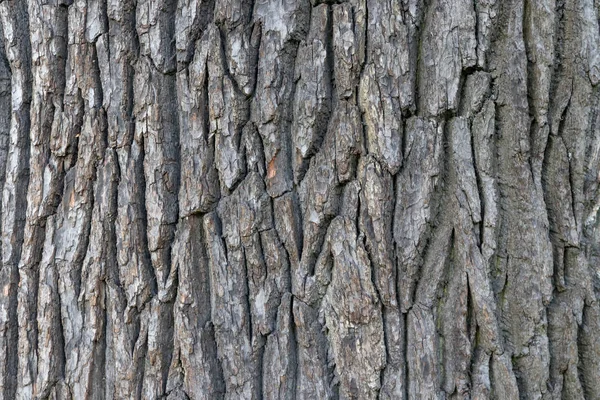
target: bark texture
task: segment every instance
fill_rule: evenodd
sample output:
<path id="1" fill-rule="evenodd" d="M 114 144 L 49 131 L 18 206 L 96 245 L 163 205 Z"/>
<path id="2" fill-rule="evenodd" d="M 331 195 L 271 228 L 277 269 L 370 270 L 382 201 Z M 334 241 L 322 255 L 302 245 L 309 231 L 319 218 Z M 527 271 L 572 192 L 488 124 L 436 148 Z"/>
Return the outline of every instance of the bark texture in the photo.
<path id="1" fill-rule="evenodd" d="M 600 399 L 600 4 L 595 0 L 0 0 L 0 399 L 98 400 L 103 399 Z"/>

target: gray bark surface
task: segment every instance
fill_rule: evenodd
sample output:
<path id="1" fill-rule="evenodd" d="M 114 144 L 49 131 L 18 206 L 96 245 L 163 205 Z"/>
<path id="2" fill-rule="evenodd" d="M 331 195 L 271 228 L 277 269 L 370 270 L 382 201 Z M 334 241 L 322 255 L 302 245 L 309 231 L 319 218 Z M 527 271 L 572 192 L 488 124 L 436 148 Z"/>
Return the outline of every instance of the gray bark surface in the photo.
<path id="1" fill-rule="evenodd" d="M 600 0 L 0 0 L 0 400 L 201 399 L 545 399 L 600 399 Z"/>

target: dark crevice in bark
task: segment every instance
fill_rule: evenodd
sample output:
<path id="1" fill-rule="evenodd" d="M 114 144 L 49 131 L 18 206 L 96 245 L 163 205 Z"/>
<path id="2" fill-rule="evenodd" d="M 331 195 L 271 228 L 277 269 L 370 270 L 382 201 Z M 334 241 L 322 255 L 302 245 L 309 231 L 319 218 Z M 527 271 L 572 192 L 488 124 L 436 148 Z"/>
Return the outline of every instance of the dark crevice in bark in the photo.
<path id="1" fill-rule="evenodd" d="M 106 362 L 107 334 L 107 324 L 108 316 L 106 310 L 106 295 L 104 292 L 104 301 L 102 313 L 101 326 L 100 328 L 101 332 L 97 343 L 94 347 L 94 351 L 92 355 L 94 362 L 93 367 L 90 372 L 90 383 L 89 388 L 91 392 L 88 393 L 89 398 L 96 398 L 100 399 L 105 397 L 105 372 L 107 367 Z M 105 286 L 101 289 L 105 292 Z"/>
<path id="2" fill-rule="evenodd" d="M 87 192 L 88 194 L 86 203 L 89 205 L 86 210 L 84 220 L 84 231 L 82 239 L 79 243 L 73 259 L 73 270 L 72 274 L 76 298 L 79 298 L 81 293 L 82 279 L 82 272 L 83 264 L 88 252 L 89 246 L 89 242 L 91 231 L 92 211 L 94 206 L 93 185 L 90 181 L 87 186 Z M 95 170 L 93 175 L 96 175 Z M 74 186 L 74 183 L 70 184 Z"/>
<path id="3" fill-rule="evenodd" d="M 203 117 L 203 139 L 207 145 L 209 149 L 212 149 L 213 153 L 212 155 L 214 159 L 215 139 L 213 135 L 212 138 L 209 134 L 210 130 L 209 101 L 209 80 L 208 63 L 206 62 L 204 70 L 204 80 L 202 83 L 202 90 L 199 92 L 203 95 L 199 102 L 199 112 Z"/>
<path id="4" fill-rule="evenodd" d="M 250 93 L 249 98 L 253 98 L 255 93 L 258 80 L 258 76 L 259 70 L 258 65 L 260 57 L 260 46 L 262 38 L 263 32 L 263 25 L 262 21 L 255 21 L 252 25 L 251 41 L 254 53 L 251 61 L 250 68 L 253 71 L 252 76 L 252 80 L 253 84 Z"/>
<path id="5" fill-rule="evenodd" d="M 244 264 L 244 281 L 246 285 L 245 290 L 245 303 L 248 313 L 247 312 L 248 324 L 248 329 L 247 333 L 251 343 L 256 339 L 254 336 L 254 327 L 252 315 L 252 306 L 250 298 L 251 289 L 250 288 L 250 281 L 248 267 L 246 260 L 245 250 L 244 246 L 241 246 L 241 250 L 243 255 L 242 259 Z M 227 248 L 227 244 L 225 244 L 223 248 Z"/>
<path id="6" fill-rule="evenodd" d="M 359 113 L 360 117 L 362 137 L 361 138 L 361 146 L 360 155 L 364 156 L 368 155 L 368 145 L 365 115 L 364 108 L 361 106 L 358 94 L 358 90 L 354 90 L 354 95 L 355 103 L 359 108 L 360 112 Z M 360 65 L 359 80 L 362 80 L 365 74 L 365 70 L 369 62 L 370 57 L 369 46 L 369 34 L 365 26 L 364 39 L 364 58 Z M 368 3 L 365 1 L 365 16 L 366 26 L 368 26 L 369 16 L 369 10 Z M 352 7 L 352 14 L 353 32 L 356 32 L 356 22 L 355 9 Z"/>
<path id="7" fill-rule="evenodd" d="M 585 209 L 585 215 L 586 221 L 583 222 L 583 226 L 588 225 L 587 218 L 588 220 L 588 214 L 593 203 L 589 203 L 592 199 L 589 196 L 590 192 L 597 180 L 595 176 L 593 176 L 593 166 L 590 164 L 594 155 L 594 150 L 595 139 L 594 135 L 600 128 L 598 124 L 600 112 L 599 113 L 600 101 L 600 86 L 598 86 L 593 89 L 592 98 L 592 102 L 590 106 L 589 130 L 586 133 L 586 138 L 589 142 L 585 148 L 584 184 L 583 192 L 588 195 L 586 199 L 587 201 Z"/>
<path id="8" fill-rule="evenodd" d="M 8 292 L 8 298 L 6 336 L 5 361 L 4 390 L 4 398 L 15 398 L 18 384 L 18 326 L 17 303 L 19 275 L 18 264 L 21 257 L 28 199 L 27 192 L 29 184 L 30 132 L 30 113 L 32 86 L 31 59 L 31 46 L 29 32 L 29 17 L 25 2 L 12 2 L 5 5 L 9 20 L 3 22 L 11 24 L 10 28 L 4 27 L 4 29 L 11 29 L 17 37 L 17 47 L 14 52 L 15 59 L 10 60 L 13 77 L 17 76 L 18 88 L 13 87 L 13 94 L 15 89 L 22 95 L 21 102 L 15 110 L 15 102 L 13 98 L 13 115 L 16 121 L 10 125 L 15 128 L 17 136 L 11 144 L 11 152 L 17 152 L 16 169 L 12 170 L 10 179 L 4 181 L 10 185 L 9 190 L 13 191 L 7 199 L 6 189 L 2 200 L 8 200 L 9 204 L 3 204 L 3 221 L 10 222 L 12 226 L 3 225 L 4 235 L 10 235 L 12 246 L 11 257 L 7 260 L 4 254 L 3 269 L 9 269 Z M 5 216 L 11 207 L 14 211 L 14 216 Z"/>
<path id="9" fill-rule="evenodd" d="M 326 33 L 325 37 L 326 57 L 325 66 L 326 64 L 326 72 L 329 77 L 330 90 L 329 99 L 330 99 L 329 106 L 329 111 L 333 111 L 337 97 L 334 95 L 336 86 L 334 70 L 335 70 L 334 55 L 334 40 L 333 36 L 334 32 L 333 27 L 333 9 L 331 5 L 328 5 L 327 14 Z M 322 142 L 317 141 L 314 146 L 320 149 Z M 327 119 L 329 121 L 329 114 Z"/>
<path id="10" fill-rule="evenodd" d="M 109 334 L 108 330 L 110 321 L 109 310 L 113 309 L 110 303 L 115 302 L 126 303 L 125 296 L 122 290 L 119 274 L 117 235 L 116 220 L 118 212 L 118 191 L 121 174 L 118 161 L 118 155 L 115 149 L 108 147 L 108 132 L 106 132 L 107 141 L 104 148 L 104 167 L 108 170 L 109 178 L 108 184 L 109 188 L 107 191 L 109 196 L 106 201 L 107 211 L 103 223 L 106 234 L 106 240 L 103 251 L 105 252 L 105 270 L 101 280 L 104 293 L 104 302 L 102 332 L 98 346 L 100 355 L 98 365 L 96 366 L 97 382 L 97 398 L 105 398 L 107 386 L 106 381 L 107 372 L 115 367 L 108 362 L 107 363 L 109 346 L 108 340 Z M 110 294 L 109 286 L 113 286 L 118 294 L 120 299 L 115 299 L 109 298 Z"/>
<path id="11" fill-rule="evenodd" d="M 491 268 L 492 284 L 493 291 L 501 305 L 504 301 L 504 294 L 507 282 L 507 268 L 509 257 L 506 251 L 506 241 L 508 236 L 506 232 L 507 227 L 503 217 L 503 213 L 499 211 L 496 231 L 497 245 Z M 495 109 L 494 136 L 493 163 L 495 172 L 500 171 L 501 167 L 500 162 L 500 148 L 499 144 L 501 132 L 501 126 L 500 111 L 503 106 L 499 104 L 497 100 L 494 100 Z M 502 211 L 502 204 L 500 200 L 503 196 L 499 183 L 496 183 L 496 192 L 498 195 L 498 205 Z M 492 82 L 492 87 L 496 89 L 496 82 L 494 78 Z M 501 307 L 499 307 L 498 313 L 501 317 Z"/>
<path id="12" fill-rule="evenodd" d="M 173 159 L 167 160 L 167 164 L 176 164 L 174 182 L 171 182 L 173 186 L 173 193 L 178 194 L 180 186 L 181 165 L 180 142 L 180 132 L 178 108 L 175 102 L 177 98 L 177 88 L 174 76 L 166 81 L 166 86 L 167 94 L 163 100 L 165 109 L 162 111 L 163 115 L 162 121 L 167 120 L 171 118 L 172 139 L 171 148 L 166 150 L 167 153 L 171 153 Z M 164 262 L 167 267 L 167 272 L 165 275 L 163 285 L 167 282 L 171 271 L 171 253 L 170 249 L 173 242 L 177 227 L 177 219 L 174 223 L 169 223 L 170 231 L 167 238 L 166 249 L 160 249 L 164 251 Z M 173 200 L 176 205 L 174 211 L 174 215 L 179 216 L 179 205 L 177 195 Z M 169 108 L 166 100 L 171 99 Z"/>
<path id="13" fill-rule="evenodd" d="M 129 342 L 130 347 L 128 350 L 131 355 L 135 354 L 135 349 L 137 344 L 140 339 L 141 332 L 142 326 L 141 328 L 140 314 L 136 309 L 132 309 L 127 317 L 130 321 L 128 327 L 130 331 L 131 340 Z M 121 304 L 127 305 L 126 300 Z"/>
<path id="14" fill-rule="evenodd" d="M 550 179 L 548 169 L 553 161 L 550 156 L 551 146 L 551 141 L 560 140 L 567 149 L 566 144 L 562 136 L 565 128 L 565 121 L 571 105 L 572 93 L 572 87 L 568 101 L 560 113 L 560 119 L 558 122 L 558 127 L 555 133 L 550 133 L 544 152 L 544 159 L 542 165 L 542 185 L 548 216 L 551 222 L 553 219 L 553 211 L 548 205 L 550 200 L 550 196 L 554 196 L 558 188 L 551 186 L 549 181 Z M 573 191 L 571 189 L 572 199 L 571 205 L 573 213 L 576 211 Z M 570 170 L 569 175 L 570 184 L 572 185 L 572 175 Z M 571 167 L 571 162 L 569 156 L 569 170 Z M 550 227 L 551 231 L 556 228 Z"/>
<path id="15" fill-rule="evenodd" d="M 264 359 L 266 339 L 263 335 L 259 334 L 259 341 L 261 342 L 257 350 L 258 353 L 257 358 L 258 359 L 257 366 L 257 371 L 259 371 L 257 375 L 257 386 L 258 390 L 257 395 L 257 400 L 263 400 L 263 390 L 264 384 L 262 371 L 264 370 Z"/>
<path id="16" fill-rule="evenodd" d="M 289 377 L 293 382 L 292 388 L 297 388 L 298 366 L 298 342 L 296 329 L 296 325 L 294 321 L 294 317 L 293 313 L 294 307 L 294 302 L 296 301 L 296 297 L 293 295 L 291 295 L 290 304 L 290 313 L 289 317 L 290 321 L 290 330 L 292 347 L 290 357 L 290 361 L 293 368 Z M 290 400 L 296 400 L 296 390 L 292 390 Z"/>
<path id="17" fill-rule="evenodd" d="M 428 0 L 423 0 L 423 7 L 420 12 L 420 21 L 416 28 L 415 36 L 416 36 L 414 52 L 415 58 L 414 66 L 415 70 L 414 102 L 415 106 L 413 114 L 419 116 L 423 115 L 420 105 L 421 101 L 420 100 L 421 93 L 420 89 L 421 81 L 421 76 L 420 72 L 421 68 L 421 61 L 423 57 L 422 52 L 423 52 L 422 47 L 423 35 L 426 33 L 424 27 L 430 7 Z"/>
<path id="18" fill-rule="evenodd" d="M 220 44 L 219 49 L 220 53 L 220 57 L 223 70 L 223 76 L 217 78 L 227 78 L 230 82 L 237 96 L 243 97 L 245 98 L 246 96 L 240 88 L 238 83 L 231 73 L 229 65 L 226 47 L 227 41 L 227 34 L 222 24 L 216 24 L 217 26 L 220 38 Z M 250 116 L 246 117 L 246 122 Z"/>
<path id="19" fill-rule="evenodd" d="M 565 0 L 556 0 L 555 14 L 556 18 L 555 30 L 554 53 L 553 65 L 554 69 L 552 74 L 550 88 L 550 102 L 549 109 L 551 113 L 554 108 L 553 100 L 557 98 L 557 92 L 559 88 L 559 83 L 563 77 L 564 69 L 564 65 L 563 61 L 565 57 L 566 35 L 565 31 L 566 27 L 566 5 Z M 554 122 L 550 118 L 550 125 Z"/>
<path id="20" fill-rule="evenodd" d="M 119 264 L 117 258 L 118 250 L 116 228 L 116 216 L 118 212 L 118 187 L 122 175 L 120 170 L 120 166 L 118 162 L 118 156 L 115 149 L 108 148 L 107 151 L 111 153 L 107 160 L 114 163 L 115 174 L 114 179 L 111 183 L 115 187 L 111 191 L 112 196 L 109 205 L 109 219 L 110 223 L 108 227 L 108 231 L 109 237 L 107 249 L 108 254 L 107 261 L 107 268 L 105 280 L 106 284 L 115 287 L 124 296 L 122 292 L 122 283 L 120 282 L 119 269 Z M 89 239 L 89 232 L 87 236 Z"/>
<path id="21" fill-rule="evenodd" d="M 475 13 L 475 21 L 474 29 L 476 42 L 475 45 L 475 54 L 478 58 L 480 45 L 480 40 L 479 36 L 480 28 L 479 9 L 478 4 L 479 4 L 477 0 L 472 0 L 472 6 Z M 478 65 L 477 62 L 476 65 Z"/>
<path id="22" fill-rule="evenodd" d="M 523 25 L 523 40 L 525 48 L 525 52 L 527 57 L 527 100 L 530 119 L 529 132 L 529 168 L 533 181 L 537 183 L 535 163 L 537 154 L 535 153 L 536 149 L 536 134 L 539 135 L 539 131 L 542 127 L 537 119 L 536 110 L 532 96 L 532 92 L 536 86 L 533 68 L 536 62 L 535 57 L 530 51 L 530 44 L 535 45 L 535 41 L 532 37 L 531 26 L 526 22 L 531 12 L 531 0 L 525 0 L 522 25 Z M 545 142 L 543 146 L 545 147 Z"/>
<path id="23" fill-rule="evenodd" d="M 209 320 L 205 326 L 209 333 L 209 341 L 207 341 L 213 345 L 209 348 L 211 349 L 206 348 L 202 349 L 207 352 L 212 351 L 210 354 L 216 367 L 216 371 L 214 373 L 215 380 L 213 383 L 216 388 L 215 392 L 219 395 L 224 395 L 226 392 L 226 388 L 224 376 L 222 366 L 222 361 L 218 358 L 217 351 L 217 346 L 216 342 L 214 324 Z M 221 398 L 218 395 L 217 398 Z"/>
<path id="24" fill-rule="evenodd" d="M 139 144 L 140 150 L 140 157 L 135 164 L 135 175 L 137 179 L 137 183 L 135 191 L 136 197 L 137 211 L 140 218 L 140 231 L 139 231 L 141 244 L 140 246 L 142 251 L 141 258 L 142 265 L 146 268 L 150 278 L 151 297 L 154 297 L 158 292 L 158 281 L 152 264 L 148 241 L 148 237 L 147 233 L 148 229 L 148 214 L 146 204 L 146 196 L 145 192 L 146 184 L 146 180 L 144 172 L 144 164 L 145 154 L 143 150 L 144 148 L 144 140 L 143 136 Z M 151 299 L 149 298 L 143 302 L 142 307 Z"/>
<path id="25" fill-rule="evenodd" d="M 148 335 L 147 328 L 146 326 L 143 339 L 142 337 L 137 340 L 143 340 L 142 344 L 140 345 L 139 350 L 138 359 L 134 360 L 135 366 L 135 381 L 137 381 L 136 391 L 135 398 L 138 400 L 142 400 L 144 392 L 143 391 L 143 386 L 145 378 L 146 370 L 146 362 L 145 362 L 148 352 Z"/>
<path id="26" fill-rule="evenodd" d="M 58 337 L 56 346 L 58 347 L 58 366 L 59 370 L 55 372 L 58 379 L 64 381 L 65 377 L 67 356 L 66 355 L 66 345 L 64 331 L 63 318 L 61 310 L 61 304 L 63 304 L 61 297 L 60 291 L 58 290 L 60 277 L 55 262 L 52 266 L 55 278 L 54 283 L 56 289 L 57 303 L 55 307 L 54 315 L 55 331 Z"/>
<path id="27" fill-rule="evenodd" d="M 332 222 L 335 217 L 334 215 L 326 215 L 324 220 L 320 224 L 318 232 L 315 234 L 316 238 L 317 245 L 315 246 L 319 249 L 322 249 L 326 239 L 327 233 Z M 305 276 L 305 281 L 309 276 L 313 276 L 315 272 L 315 268 L 318 257 L 319 257 L 320 251 L 316 251 L 318 252 L 309 255 L 309 259 L 306 261 L 308 265 L 307 276 Z"/>
<path id="28" fill-rule="evenodd" d="M 197 8 L 197 13 L 190 29 L 191 30 L 187 45 L 186 54 L 183 60 L 177 60 L 181 63 L 178 67 L 179 71 L 187 68 L 190 62 L 194 59 L 196 47 L 196 42 L 200 39 L 210 23 L 212 23 L 214 18 L 215 6 L 216 0 L 209 0 L 205 1 L 201 1 Z"/>
<path id="29" fill-rule="evenodd" d="M 420 264 L 415 276 L 410 295 L 412 305 L 417 304 L 417 289 L 423 276 L 423 265 L 427 257 L 431 255 L 431 247 L 435 236 L 444 233 L 438 228 L 449 221 L 447 215 L 454 214 L 450 201 L 443 199 L 448 199 L 455 194 L 451 193 L 456 182 L 456 178 L 451 165 L 450 140 L 449 135 L 448 121 L 452 118 L 446 115 L 443 120 L 438 122 L 435 129 L 438 130 L 438 124 L 443 124 L 443 134 L 441 138 L 443 151 L 441 153 L 439 161 L 440 166 L 439 173 L 439 179 L 431 196 L 431 217 L 427 223 L 427 227 L 419 241 L 418 246 L 420 259 L 418 264 Z M 452 243 L 454 243 L 454 233 L 452 233 Z"/>
<path id="30" fill-rule="evenodd" d="M 4 378 L 5 398 L 16 398 L 18 367 L 18 345 L 17 347 L 18 338 L 17 291 L 16 284 L 12 284 L 8 292 L 9 301 L 7 314 L 9 323 L 6 336 L 8 344 L 6 350 L 5 359 L 7 364 Z M 17 268 L 11 268 L 10 282 L 19 282 L 19 274 Z"/>
<path id="31" fill-rule="evenodd" d="M 481 252 L 484 241 L 484 234 L 486 210 L 486 204 L 484 194 L 484 185 L 482 181 L 481 174 L 477 165 L 477 157 L 475 148 L 474 135 L 472 131 L 472 126 L 470 121 L 469 123 L 470 135 L 471 157 L 473 168 L 475 175 L 477 187 L 478 197 L 480 205 L 480 221 L 477 225 L 478 235 L 477 233 L 478 245 Z"/>
<path id="32" fill-rule="evenodd" d="M 11 83 L 12 74 L 10 64 L 6 56 L 4 34 L 4 27 L 0 18 L 0 128 L 0 193 L 3 192 L 6 176 L 9 143 L 10 135 L 12 100 L 12 81 Z M 0 216 L 2 213 L 2 203 L 0 200 Z M 2 220 L 0 217 L 0 232 L 2 229 Z M 0 242 L 0 256 L 1 254 L 2 245 Z"/>
<path id="33" fill-rule="evenodd" d="M 320 153 L 327 134 L 330 129 L 331 117 L 337 103 L 337 98 L 335 95 L 334 55 L 333 50 L 333 12 L 331 5 L 327 5 L 327 12 L 326 33 L 324 38 L 326 53 L 324 65 L 325 69 L 324 73 L 328 82 L 327 104 L 323 106 L 325 108 L 315 112 L 320 113 L 315 122 L 314 127 L 315 132 L 314 141 L 305 157 L 300 162 L 299 168 L 295 173 L 294 180 L 296 188 L 301 185 L 310 167 L 312 159 Z M 294 103 L 297 101 L 295 96 L 298 80 L 294 80 L 292 100 L 290 106 L 292 115 L 293 115 Z M 298 58 L 297 53 L 294 62 L 294 68 L 296 68 L 296 62 Z M 291 154 L 291 159 L 298 156 L 295 154 Z M 290 129 L 292 124 L 295 122 L 291 120 Z M 314 22 L 311 17 L 311 24 Z M 312 77 L 307 78 L 312 80 Z"/>
<path id="34" fill-rule="evenodd" d="M 576 188 L 575 173 L 576 169 L 574 165 L 572 165 L 576 162 L 572 159 L 570 151 L 568 154 L 568 178 L 570 190 L 571 198 L 571 210 L 575 226 L 580 226 L 581 221 L 578 221 L 577 209 Z M 561 134 L 560 139 L 565 142 L 564 138 Z M 568 143 L 564 143 L 566 149 L 568 149 L 567 144 Z M 567 105 L 567 109 L 569 108 Z"/>
<path id="35" fill-rule="evenodd" d="M 408 351 L 409 347 L 408 338 L 408 312 L 402 312 L 401 317 L 403 321 L 403 335 L 404 339 L 403 344 L 403 353 L 404 357 L 403 362 L 403 378 L 405 378 L 404 390 L 403 391 L 404 395 L 404 399 L 409 399 L 409 390 L 410 380 L 408 379 L 409 373 L 410 364 L 408 361 Z"/>

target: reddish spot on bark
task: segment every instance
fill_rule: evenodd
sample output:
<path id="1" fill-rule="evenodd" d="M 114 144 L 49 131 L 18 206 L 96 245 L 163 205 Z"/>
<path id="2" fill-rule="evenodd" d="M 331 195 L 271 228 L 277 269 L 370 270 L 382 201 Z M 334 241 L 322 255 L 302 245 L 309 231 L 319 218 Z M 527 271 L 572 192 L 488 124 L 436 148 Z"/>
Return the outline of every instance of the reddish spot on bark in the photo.
<path id="1" fill-rule="evenodd" d="M 276 158 L 277 157 L 273 157 L 269 162 L 267 168 L 267 178 L 270 179 L 274 178 L 276 174 L 275 162 Z"/>
<path id="2" fill-rule="evenodd" d="M 69 201 L 69 207 L 74 207 L 75 203 L 75 192 L 73 191 L 70 196 Z"/>

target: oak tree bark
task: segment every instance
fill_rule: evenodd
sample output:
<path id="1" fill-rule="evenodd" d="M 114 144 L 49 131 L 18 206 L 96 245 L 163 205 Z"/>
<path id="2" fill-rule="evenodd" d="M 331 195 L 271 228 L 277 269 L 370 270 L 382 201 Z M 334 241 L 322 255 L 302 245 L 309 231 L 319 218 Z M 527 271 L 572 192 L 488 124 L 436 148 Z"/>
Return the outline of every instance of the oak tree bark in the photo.
<path id="1" fill-rule="evenodd" d="M 600 0 L 0 0 L 0 399 L 600 399 L 600 187 Z"/>

